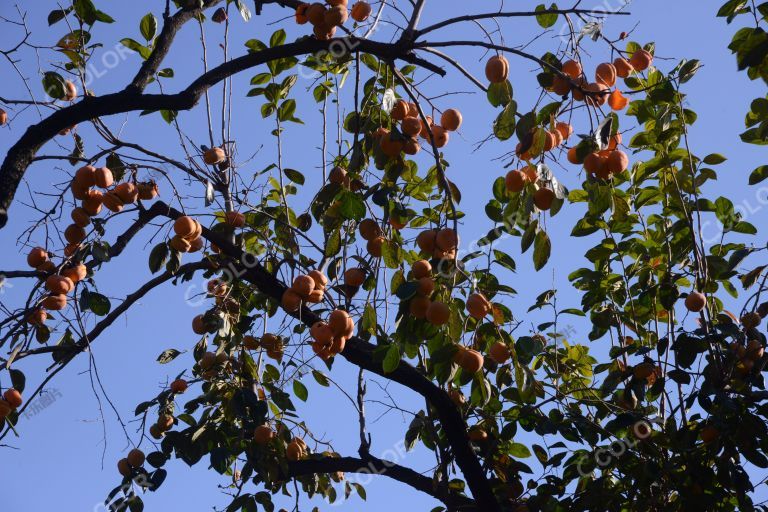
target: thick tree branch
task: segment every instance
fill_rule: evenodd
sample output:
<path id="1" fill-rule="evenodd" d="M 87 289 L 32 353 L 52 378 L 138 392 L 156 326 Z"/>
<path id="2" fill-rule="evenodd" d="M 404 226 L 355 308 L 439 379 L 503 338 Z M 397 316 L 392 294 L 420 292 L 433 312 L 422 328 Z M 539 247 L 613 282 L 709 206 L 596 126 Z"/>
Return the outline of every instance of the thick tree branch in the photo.
<path id="1" fill-rule="evenodd" d="M 208 89 L 229 77 L 243 71 L 276 59 L 312 54 L 333 49 L 336 53 L 341 49 L 372 54 L 386 60 L 401 60 L 427 68 L 442 75 L 444 70 L 416 56 L 411 48 L 396 44 L 383 43 L 351 37 L 325 41 L 307 38 L 295 42 L 249 54 L 224 63 L 202 75 L 181 92 L 174 94 L 141 94 L 133 88 L 99 97 L 87 96 L 77 103 L 57 111 L 40 123 L 30 126 L 22 137 L 10 148 L 0 169 L 0 229 L 7 225 L 7 213 L 19 184 L 39 149 L 65 128 L 95 118 L 128 112 L 150 110 L 169 110 L 180 111 L 192 109 Z"/>
<path id="2" fill-rule="evenodd" d="M 321 473 L 329 473 L 338 472 L 368 474 L 384 476 L 408 485 L 414 489 L 429 495 L 441 501 L 453 511 L 463 511 L 478 510 L 474 502 L 465 496 L 440 490 L 435 484 L 433 480 L 409 468 L 397 464 L 393 462 L 370 456 L 365 458 L 345 457 L 328 457 L 308 459 L 289 463 L 289 472 L 291 477 L 295 477 Z"/>

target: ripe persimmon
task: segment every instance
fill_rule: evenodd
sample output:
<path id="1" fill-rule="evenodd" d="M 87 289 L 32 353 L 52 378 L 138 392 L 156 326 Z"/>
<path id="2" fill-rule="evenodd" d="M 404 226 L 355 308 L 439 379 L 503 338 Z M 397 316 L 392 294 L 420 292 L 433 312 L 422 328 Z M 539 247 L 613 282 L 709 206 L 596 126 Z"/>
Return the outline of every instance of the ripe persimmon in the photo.
<path id="1" fill-rule="evenodd" d="M 31 313 L 27 317 L 27 323 L 34 325 L 42 325 L 49 316 L 44 308 L 37 308 Z"/>
<path id="2" fill-rule="evenodd" d="M 73 223 L 83 228 L 87 227 L 90 223 L 90 217 L 89 213 L 85 211 L 82 207 L 77 207 L 71 211 L 71 218 Z"/>
<path id="3" fill-rule="evenodd" d="M 75 173 L 73 183 L 78 185 L 87 189 L 96 185 L 96 168 L 90 165 L 86 165 L 78 169 Z"/>
<path id="4" fill-rule="evenodd" d="M 73 82 L 69 80 L 65 80 L 65 94 L 63 99 L 66 101 L 73 101 L 77 98 L 78 92 L 77 88 Z"/>
<path id="5" fill-rule="evenodd" d="M 565 77 L 558 75 L 554 75 L 553 81 L 551 89 L 556 95 L 560 96 L 564 96 L 568 95 L 571 91 L 572 85 L 569 79 Z"/>
<path id="6" fill-rule="evenodd" d="M 6 111 L 2 109 L 0 109 L 0 126 L 4 126 L 7 123 L 8 119 L 8 115 Z"/>
<path id="7" fill-rule="evenodd" d="M 498 364 L 503 364 L 507 362 L 511 356 L 511 353 L 507 345 L 500 341 L 497 341 L 490 346 L 489 353 L 489 358 Z"/>
<path id="8" fill-rule="evenodd" d="M 264 445 L 268 444 L 271 440 L 275 438 L 275 433 L 269 426 L 265 425 L 259 425 L 254 431 L 253 437 L 255 442 L 260 445 Z"/>
<path id="9" fill-rule="evenodd" d="M 125 204 L 117 195 L 114 191 L 110 191 L 103 195 L 102 200 L 103 205 L 108 209 L 113 212 L 118 213 L 123 210 Z"/>
<path id="10" fill-rule="evenodd" d="M 609 95 L 608 102 L 609 107 L 613 110 L 618 111 L 622 110 L 627 107 L 629 103 L 629 99 L 624 96 L 617 88 Z"/>
<path id="11" fill-rule="evenodd" d="M 589 173 L 594 175 L 599 173 L 603 170 L 606 165 L 607 158 L 603 156 L 596 152 L 588 154 L 584 159 L 583 163 L 585 170 Z"/>
<path id="12" fill-rule="evenodd" d="M 413 137 L 405 141 L 403 149 L 404 153 L 408 155 L 415 155 L 419 153 L 421 149 L 421 146 L 416 138 Z M 410 119 L 412 118 L 407 118 Z"/>
<path id="13" fill-rule="evenodd" d="M 448 251 L 457 248 L 459 243 L 459 237 L 455 230 L 451 228 L 445 228 L 438 231 L 436 235 L 435 242 L 435 246 L 444 251 Z"/>
<path id="14" fill-rule="evenodd" d="M 82 264 L 77 264 L 69 268 L 62 270 L 62 276 L 63 276 L 71 280 L 71 282 L 75 284 L 81 281 L 87 277 L 87 269 L 86 265 Z"/>
<path id="15" fill-rule="evenodd" d="M 431 276 L 432 271 L 432 267 L 429 261 L 425 260 L 419 260 L 413 263 L 412 268 L 413 276 L 417 279 Z"/>
<path id="16" fill-rule="evenodd" d="M 103 201 L 103 193 L 100 191 L 91 189 L 87 191 L 81 204 L 82 209 L 90 216 L 95 216 L 99 214 L 101 210 Z"/>
<path id="17" fill-rule="evenodd" d="M 701 439 L 706 444 L 710 444 L 715 441 L 719 438 L 720 434 L 719 430 L 715 427 L 711 425 L 705 425 L 701 430 L 699 434 Z"/>
<path id="18" fill-rule="evenodd" d="M 421 119 L 414 117 L 406 117 L 401 123 L 401 131 L 406 135 L 410 137 L 418 136 L 421 130 Z"/>
<path id="19" fill-rule="evenodd" d="M 28 265 L 34 268 L 38 267 L 44 263 L 49 260 L 49 255 L 45 249 L 41 247 L 35 247 L 28 253 L 27 257 L 27 261 Z"/>
<path id="20" fill-rule="evenodd" d="M 366 274 L 364 270 L 360 268 L 349 268 L 344 274 L 344 283 L 348 286 L 356 287 L 360 287 L 364 283 L 366 278 Z"/>
<path id="21" fill-rule="evenodd" d="M 132 472 L 131 467 L 126 458 L 118 460 L 117 467 L 118 471 L 120 475 L 127 478 L 127 477 L 131 476 Z"/>
<path id="22" fill-rule="evenodd" d="M 537 166 L 533 165 L 529 165 L 521 169 L 521 170 L 525 175 L 529 183 L 536 183 L 539 179 L 539 175 Z"/>
<path id="23" fill-rule="evenodd" d="M 569 60 L 563 63 L 561 71 L 572 79 L 576 80 L 581 77 L 583 72 L 582 67 L 580 63 L 574 60 Z"/>
<path id="24" fill-rule="evenodd" d="M 179 252 L 185 253 L 191 251 L 191 242 L 186 239 L 177 235 L 173 237 L 169 242 L 169 246 L 173 249 Z"/>
<path id="25" fill-rule="evenodd" d="M 431 116 L 426 116 L 426 124 L 422 119 L 421 124 L 421 130 L 419 136 L 424 139 L 429 139 L 429 133 L 431 129 L 434 125 L 433 120 Z"/>
<path id="26" fill-rule="evenodd" d="M 308 273 L 308 276 L 314 281 L 314 286 L 313 290 L 317 290 L 321 291 L 325 290 L 325 288 L 328 282 L 328 278 L 319 270 L 313 270 Z"/>
<path id="27" fill-rule="evenodd" d="M 613 174 L 619 174 L 628 168 L 629 162 L 628 156 L 622 150 L 612 150 L 609 154 L 606 160 L 605 166 L 608 173 Z"/>
<path id="28" fill-rule="evenodd" d="M 136 185 L 130 182 L 125 182 L 117 185 L 113 190 L 113 191 L 120 199 L 125 204 L 130 204 L 135 203 L 138 199 L 138 189 Z"/>
<path id="29" fill-rule="evenodd" d="M 183 216 L 175 219 L 173 228 L 175 233 L 179 236 L 185 238 L 192 236 L 196 232 L 197 228 L 197 222 L 192 218 L 188 216 Z"/>
<path id="30" fill-rule="evenodd" d="M 621 78 L 626 78 L 635 71 L 631 63 L 627 59 L 620 57 L 614 60 L 613 65 L 616 71 L 616 75 Z"/>
<path id="31" fill-rule="evenodd" d="M 639 49 L 630 57 L 629 61 L 632 67 L 636 70 L 640 72 L 644 71 L 650 67 L 653 61 L 653 55 L 645 49 Z"/>
<path id="32" fill-rule="evenodd" d="M 67 303 L 67 299 L 66 295 L 60 294 L 53 294 L 45 297 L 42 302 L 42 305 L 45 309 L 53 311 L 58 311 L 62 310 L 66 307 Z"/>
<path id="33" fill-rule="evenodd" d="M 444 111 L 441 116 L 441 121 L 440 125 L 447 131 L 457 131 L 460 127 L 462 123 L 463 119 L 462 114 L 456 109 L 452 108 Z"/>
<path id="34" fill-rule="evenodd" d="M 95 174 L 95 185 L 101 188 L 108 188 L 112 186 L 114 182 L 113 173 L 109 168 L 105 167 L 101 167 L 96 169 Z"/>
<path id="35" fill-rule="evenodd" d="M 417 293 L 424 296 L 430 296 L 434 291 L 435 287 L 435 283 L 432 278 L 427 276 L 417 279 Z"/>
<path id="36" fill-rule="evenodd" d="M 225 223 L 229 225 L 234 228 L 241 228 L 245 226 L 245 215 L 239 212 L 233 211 L 229 211 L 231 212 L 226 212 L 225 217 Z"/>
<path id="37" fill-rule="evenodd" d="M 307 17 L 307 10 L 311 5 L 307 3 L 301 3 L 296 7 L 295 14 L 295 20 L 297 24 L 301 25 L 305 24 L 309 21 Z"/>
<path id="38" fill-rule="evenodd" d="M 379 140 L 380 147 L 383 153 L 391 158 L 395 158 L 399 156 L 402 151 L 404 147 L 404 142 L 398 139 L 394 139 L 391 133 L 384 134 Z"/>
<path id="39" fill-rule="evenodd" d="M 398 99 L 395 103 L 390 113 L 391 118 L 396 121 L 403 121 L 408 115 L 409 110 L 409 106 L 407 101 L 403 99 Z"/>
<path id="40" fill-rule="evenodd" d="M 255 337 L 251 335 L 243 336 L 242 343 L 245 349 L 250 350 L 258 350 L 260 347 L 260 341 Z"/>
<path id="41" fill-rule="evenodd" d="M 301 459 L 303 455 L 303 451 L 301 446 L 293 440 L 286 447 L 286 457 L 289 461 L 293 461 L 293 462 L 297 461 Z"/>
<path id="42" fill-rule="evenodd" d="M 509 62 L 503 55 L 497 55 L 490 58 L 487 62 L 485 68 L 485 74 L 490 83 L 501 83 L 507 80 L 509 72 Z"/>
<path id="43" fill-rule="evenodd" d="M 430 253 L 430 254 L 434 251 L 435 247 L 437 231 L 436 229 L 429 229 L 419 233 L 416 238 L 416 242 L 418 246 L 422 252 Z"/>
<path id="44" fill-rule="evenodd" d="M 21 406 L 23 402 L 21 394 L 19 391 L 13 388 L 9 388 L 4 392 L 3 397 L 6 402 L 13 408 L 15 409 Z"/>
<path id="45" fill-rule="evenodd" d="M 686 308 L 691 312 L 699 312 L 703 310 L 706 306 L 706 296 L 698 291 L 692 291 L 686 298 L 684 303 Z"/>
<path id="46" fill-rule="evenodd" d="M 472 318 L 482 319 L 492 311 L 492 305 L 482 293 L 472 293 L 467 299 L 466 304 L 466 308 Z"/>
<path id="47" fill-rule="evenodd" d="M 569 138 L 573 133 L 573 126 L 566 122 L 556 122 L 556 129 L 561 135 L 564 141 L 569 139 Z"/>
<path id="48" fill-rule="evenodd" d="M 365 219 L 360 222 L 358 227 L 361 237 L 366 240 L 371 240 L 381 236 L 383 233 L 380 226 L 372 219 Z"/>
<path id="49" fill-rule="evenodd" d="M 128 454 L 126 458 L 128 462 L 132 467 L 136 468 L 140 467 L 144 464 L 145 458 L 145 454 L 140 450 L 135 448 L 131 450 Z"/>
<path id="50" fill-rule="evenodd" d="M 470 374 L 477 373 L 483 366 L 484 362 L 484 358 L 480 352 L 472 349 L 466 349 L 461 357 L 460 364 L 461 368 L 466 372 Z"/>
<path id="51" fill-rule="evenodd" d="M 64 237 L 67 242 L 71 244 L 78 244 L 82 242 L 86 237 L 85 229 L 75 224 L 71 224 L 65 229 L 64 233 Z"/>
<path id="52" fill-rule="evenodd" d="M 302 298 L 306 297 L 314 290 L 315 286 L 315 282 L 310 276 L 306 275 L 299 275 L 293 280 L 291 288 L 297 294 Z"/>
<path id="53" fill-rule="evenodd" d="M 194 333 L 199 335 L 206 334 L 208 330 L 206 323 L 204 319 L 204 315 L 198 315 L 193 318 L 192 323 L 192 329 Z"/>
<path id="54" fill-rule="evenodd" d="M 170 389 L 173 393 L 180 394 L 185 392 L 188 388 L 188 384 L 186 380 L 182 379 L 175 379 L 170 385 Z"/>
<path id="55" fill-rule="evenodd" d="M 367 20 L 371 13 L 372 9 L 369 3 L 361 0 L 355 3 L 352 8 L 351 12 L 351 16 L 355 21 L 359 22 L 363 22 Z"/>
<path id="56" fill-rule="evenodd" d="M 435 147 L 440 148 L 445 147 L 449 140 L 449 132 L 445 130 L 442 126 L 435 125 L 431 127 L 432 132 L 433 140 Z"/>
<path id="57" fill-rule="evenodd" d="M 744 329 L 751 329 L 755 328 L 759 326 L 762 320 L 759 314 L 755 312 L 746 312 L 740 319 L 741 322 Z"/>
<path id="58" fill-rule="evenodd" d="M 431 304 L 431 300 L 427 297 L 422 295 L 416 295 L 410 300 L 409 307 L 409 311 L 412 316 L 416 318 L 421 319 L 426 318 L 427 312 Z"/>
<path id="59" fill-rule="evenodd" d="M 324 16 L 324 21 L 325 25 L 332 26 L 340 26 L 344 24 L 347 20 L 349 14 L 345 5 L 338 5 L 330 8 L 325 11 Z"/>
<path id="60" fill-rule="evenodd" d="M 366 248 L 368 253 L 372 256 L 377 258 L 382 256 L 382 248 L 385 240 L 382 236 L 369 240 Z"/>
<path id="61" fill-rule="evenodd" d="M 286 289 L 282 296 L 281 301 L 281 305 L 285 311 L 290 312 L 295 312 L 299 310 L 301 306 L 302 297 L 293 290 L 291 289 Z"/>
<path id="62" fill-rule="evenodd" d="M 319 322 L 314 323 L 310 329 L 310 334 L 315 341 L 324 346 L 327 346 L 331 344 L 334 338 L 334 332 L 331 328 L 327 323 L 322 321 L 317 321 Z"/>
<path id="63" fill-rule="evenodd" d="M 328 324 L 331 329 L 336 336 L 340 336 L 348 331 L 348 321 L 350 317 L 347 311 L 336 309 L 330 313 L 328 320 Z"/>
<path id="64" fill-rule="evenodd" d="M 602 63 L 597 66 L 596 70 L 595 75 L 596 82 L 604 85 L 609 87 L 613 87 L 616 83 L 617 71 L 613 64 L 609 63 Z"/>
<path id="65" fill-rule="evenodd" d="M 438 301 L 435 301 L 431 303 L 426 312 L 426 320 L 433 325 L 437 326 L 446 324 L 449 320 L 450 316 L 450 310 L 448 306 L 442 302 Z"/>
<path id="66" fill-rule="evenodd" d="M 222 162 L 226 159 L 226 155 L 223 149 L 219 147 L 215 147 L 204 151 L 203 154 L 203 160 L 206 164 L 211 165 L 218 164 Z"/>
<path id="67" fill-rule="evenodd" d="M 583 89 L 590 94 L 587 94 L 586 99 L 587 104 L 593 106 L 602 106 L 608 101 L 609 87 L 600 83 L 590 83 Z"/>
<path id="68" fill-rule="evenodd" d="M 60 275 L 51 275 L 46 280 L 45 286 L 47 290 L 54 294 L 63 294 L 65 295 L 71 292 L 74 288 L 74 283 L 70 278 Z"/>
<path id="69" fill-rule="evenodd" d="M 762 358 L 764 354 L 765 350 L 761 342 L 757 339 L 753 339 L 748 342 L 745 351 L 745 356 L 751 360 L 756 361 Z"/>
<path id="70" fill-rule="evenodd" d="M 137 184 L 139 199 L 145 201 L 149 201 L 155 199 L 159 194 L 159 189 L 157 184 L 153 181 L 149 181 Z"/>

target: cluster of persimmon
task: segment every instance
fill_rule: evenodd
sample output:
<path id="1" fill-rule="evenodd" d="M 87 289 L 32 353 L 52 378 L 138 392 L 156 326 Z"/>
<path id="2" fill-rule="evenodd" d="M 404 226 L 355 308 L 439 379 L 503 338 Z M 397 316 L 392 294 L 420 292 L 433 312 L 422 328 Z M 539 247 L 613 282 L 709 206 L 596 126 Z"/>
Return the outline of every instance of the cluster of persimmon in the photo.
<path id="1" fill-rule="evenodd" d="M 0 400 L 0 420 L 6 418 L 13 411 L 22 405 L 23 402 L 21 393 L 17 390 L 13 388 L 8 388 L 3 394 L 3 396 Z"/>
<path id="2" fill-rule="evenodd" d="M 358 227 L 359 232 L 362 238 L 367 241 L 366 251 L 373 257 L 378 258 L 382 256 L 382 248 L 386 240 L 383 235 L 383 231 L 380 225 L 375 220 L 367 218 L 361 221 Z"/>
<path id="3" fill-rule="evenodd" d="M 450 316 L 450 308 L 444 302 L 437 300 L 431 300 L 437 286 L 432 275 L 433 271 L 431 263 L 426 260 L 418 260 L 413 263 L 411 269 L 411 275 L 416 285 L 416 291 L 414 296 L 410 300 L 408 305 L 410 314 L 414 317 L 420 319 L 426 319 L 426 321 L 435 326 L 439 326 L 448 323 Z"/>
<path id="4" fill-rule="evenodd" d="M 350 17 L 358 22 L 363 22 L 368 19 L 372 11 L 370 4 L 365 1 L 358 1 L 352 7 L 351 11 L 348 10 L 348 0 L 326 0 L 325 4 L 319 2 L 299 4 L 295 12 L 295 20 L 297 24 L 302 25 L 309 23 L 313 26 L 313 33 L 317 39 L 326 40 L 334 37 L 337 27 L 342 26 Z"/>
<path id="5" fill-rule="evenodd" d="M 433 143 L 436 148 L 442 148 L 446 146 L 449 140 L 449 132 L 458 131 L 463 121 L 463 117 L 457 109 L 448 109 L 441 113 L 440 123 L 436 124 L 431 116 L 426 116 L 426 124 L 420 117 L 419 109 L 416 104 L 400 99 L 395 102 L 390 114 L 392 120 L 400 123 L 399 131 L 391 130 L 381 126 L 373 135 L 377 142 L 382 153 L 390 158 L 398 158 L 401 154 L 416 155 L 421 149 L 418 137 L 420 137 L 429 143 Z"/>
<path id="6" fill-rule="evenodd" d="M 319 321 L 312 325 L 310 330 L 310 334 L 313 339 L 312 348 L 316 355 L 325 361 L 338 354 L 344 350 L 347 340 L 353 336 L 355 326 L 354 321 L 346 310 L 336 309 L 329 314 L 327 321 Z"/>
<path id="7" fill-rule="evenodd" d="M 283 294 L 281 300 L 281 304 L 284 310 L 290 313 L 298 311 L 303 303 L 317 304 L 323 301 L 325 290 L 328 283 L 328 278 L 320 271 L 314 270 L 305 275 L 300 275 L 294 278 L 291 287 L 286 289 Z"/>
<path id="8" fill-rule="evenodd" d="M 613 61 L 599 64 L 596 68 L 594 81 L 590 82 L 587 78 L 581 63 L 575 60 L 569 60 L 563 63 L 559 74 L 555 75 L 551 86 L 549 90 L 560 96 L 566 96 L 570 93 L 575 101 L 584 101 L 591 106 L 601 106 L 607 104 L 614 110 L 623 110 L 629 103 L 628 99 L 616 88 L 612 93 L 610 89 L 616 85 L 617 78 L 626 78 L 634 73 L 645 71 L 653 64 L 653 55 L 645 49 L 639 49 L 632 54 L 629 59 L 620 56 Z"/>
<path id="9" fill-rule="evenodd" d="M 181 216 L 174 221 L 173 229 L 175 234 L 169 241 L 169 246 L 176 251 L 184 253 L 189 252 L 198 252 L 204 247 L 204 241 L 202 237 L 202 225 L 195 219 L 188 216 Z"/>
<path id="10" fill-rule="evenodd" d="M 299 437 L 293 437 L 285 446 L 285 451 L 286 459 L 294 462 L 302 459 L 310 453 L 309 449 L 304 440 Z M 265 447 L 271 444 L 279 438 L 276 432 L 268 425 L 264 424 L 256 427 L 253 434 L 254 441 L 257 445 Z"/>
<path id="11" fill-rule="evenodd" d="M 119 460 L 117 465 L 118 471 L 123 477 L 130 477 L 135 470 L 142 467 L 146 459 L 145 454 L 139 448 L 135 448 L 130 450 L 126 457 Z"/>
<path id="12" fill-rule="evenodd" d="M 54 311 L 63 310 L 67 304 L 67 295 L 74 290 L 76 284 L 87 277 L 87 267 L 80 262 L 68 262 L 57 274 L 57 267 L 51 259 L 50 254 L 43 247 L 35 247 L 27 254 L 27 264 L 44 274 L 40 277 L 45 279 L 45 286 L 48 293 L 41 302 L 27 317 L 27 321 L 33 325 L 42 325 L 48 317 L 47 310 Z"/>
<path id="13" fill-rule="evenodd" d="M 263 349 L 267 356 L 278 361 L 282 359 L 284 352 L 284 344 L 281 337 L 270 333 L 265 333 L 260 339 L 250 335 L 244 336 L 242 342 L 245 349 L 254 351 L 256 350 Z"/>
<path id="14" fill-rule="evenodd" d="M 433 258 L 439 260 L 455 260 L 459 243 L 459 237 L 456 231 L 451 228 L 446 228 L 440 229 L 435 228 L 421 231 L 415 240 L 421 252 L 429 255 Z"/>

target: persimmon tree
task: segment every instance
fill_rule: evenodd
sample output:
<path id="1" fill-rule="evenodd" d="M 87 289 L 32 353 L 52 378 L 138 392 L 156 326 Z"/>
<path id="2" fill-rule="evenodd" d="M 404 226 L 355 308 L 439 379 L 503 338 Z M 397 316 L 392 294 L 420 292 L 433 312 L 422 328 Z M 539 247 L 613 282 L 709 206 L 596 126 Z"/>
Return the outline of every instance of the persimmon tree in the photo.
<path id="1" fill-rule="evenodd" d="M 446 510 L 755 510 L 752 492 L 768 468 L 763 317 L 768 265 L 757 260 L 766 247 L 729 236 L 757 234 L 725 197 L 708 198 L 702 193 L 726 158 L 717 153 L 699 154 L 688 130 L 698 117 L 686 100 L 685 87 L 701 65 L 696 59 L 654 61 L 655 44 L 633 42 L 630 34 L 605 35 L 595 21 L 618 13 L 551 4 L 525 10 L 484 10 L 481 2 L 469 2 L 465 16 L 426 20 L 426 0 L 306 3 L 292 0 L 165 1 L 136 22 L 140 36 L 119 41 L 142 60 L 133 78 L 122 88 L 100 96 L 88 90 L 88 63 L 113 41 L 100 40 L 99 26 L 114 23 L 107 1 L 75 0 L 49 12 L 50 46 L 40 46 L 25 24 L 30 12 L 3 21 L 20 41 L 2 52 L 10 76 L 19 60 L 39 52 L 45 101 L 36 100 L 33 83 L 20 76 L 31 97 L 1 99 L 0 121 L 15 140 L 0 166 L 0 227 L 9 230 L 8 217 L 28 215 L 31 222 L 21 235 L 30 269 L 3 269 L 4 278 L 29 287 L 23 304 L 4 305 L 0 334 L 1 438 L 24 432 L 23 409 L 61 370 L 107 336 L 115 321 L 155 289 L 205 278 L 208 310 L 178 328 L 188 336 L 188 353 L 168 348 L 158 361 L 184 360 L 187 368 L 155 396 L 137 397 L 140 429 L 128 437 L 134 448 L 117 462 L 116 487 L 106 499 L 112 510 L 143 510 L 143 492 L 162 492 L 166 461 L 175 458 L 233 476 L 230 510 L 273 510 L 277 493 L 336 498 L 340 489 L 366 496 L 361 485 L 344 481 L 344 473 L 373 472 L 438 499 Z M 460 189 L 451 181 L 446 150 L 464 120 L 447 96 L 431 97 L 424 90 L 430 81 L 479 90 L 496 118 L 482 143 L 498 148 L 501 164 L 486 204 L 463 204 Z M 529 327 L 524 309 L 513 308 L 515 259 L 494 244 L 502 237 L 518 237 L 537 271 L 546 268 L 553 245 L 567 243 L 550 237 L 546 220 L 568 210 L 574 218 L 571 236 L 594 243 L 568 276 L 582 303 L 563 308 L 555 289 L 542 291 L 531 308 L 548 319 Z M 419 443 L 434 454 L 434 470 L 428 475 L 373 454 L 365 409 L 367 378 L 391 381 L 425 402 L 402 435 L 409 448 Z M 357 407 L 360 436 L 358 453 L 336 453 L 296 412 L 295 400 L 311 400 L 312 386 L 327 386 L 339 364 L 358 367 Z M 751 78 L 766 78 L 765 6 L 730 0 L 720 16 L 750 15 L 757 27 L 739 30 L 731 47 Z M 316 173 L 294 170 L 287 154 L 294 126 L 317 104 L 325 122 L 312 145 L 321 147 L 322 167 Z M 231 120 L 239 104 L 258 101 L 270 156 L 265 169 L 255 172 Z M 99 271 L 129 256 L 148 260 L 146 282 L 115 304 Z M 199 30 L 205 72 L 187 84 L 178 82 L 170 54 L 180 31 Z M 55 159 L 66 166 L 31 210 L 16 204 L 27 170 Z M 514 39 L 516 23 L 548 29 L 559 22 L 571 27 L 565 42 L 538 56 Z M 152 147 L 126 140 L 112 116 L 128 113 L 129 123 L 167 123 L 177 135 Z M 278 18 L 276 30 L 233 42 L 228 27 L 254 15 Z M 581 316 L 592 326 L 587 338 L 611 349 L 597 351 L 562 334 L 564 316 Z M 765 98 L 752 103 L 745 141 L 765 144 Z M 513 84 L 533 67 L 537 68 L 538 98 L 529 104 L 515 100 Z M 492 228 L 480 237 L 461 232 L 465 211 L 484 212 Z M 707 247 L 701 234 L 702 219 L 715 216 L 723 226 L 723 239 Z M 208 121 L 205 141 L 187 135 L 185 115 Z M 46 374 L 23 373 L 28 360 L 54 357 Z M 34 107 L 41 120 L 24 127 L 15 118 Z M 308 69 L 316 74 L 311 88 L 297 87 L 299 72 Z M 596 66 L 583 59 L 585 40 L 603 62 Z M 458 50 L 476 52 L 479 65 L 452 55 Z M 723 304 L 736 299 L 744 306 L 734 315 Z M 66 148 L 63 155 L 41 154 L 43 148 Z M 768 175 L 762 167 L 751 175 L 754 184 Z M 618 441 L 621 451 L 601 458 Z"/>

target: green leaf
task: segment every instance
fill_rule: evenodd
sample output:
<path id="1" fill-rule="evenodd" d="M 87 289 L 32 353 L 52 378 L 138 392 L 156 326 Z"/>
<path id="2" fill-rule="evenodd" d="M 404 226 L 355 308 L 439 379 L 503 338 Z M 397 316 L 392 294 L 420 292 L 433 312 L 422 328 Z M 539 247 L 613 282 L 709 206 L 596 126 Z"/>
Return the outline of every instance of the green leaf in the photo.
<path id="1" fill-rule="evenodd" d="M 124 38 L 119 41 L 122 45 L 140 54 L 145 61 L 151 54 L 151 50 L 147 47 L 130 38 Z"/>
<path id="2" fill-rule="evenodd" d="M 293 182 L 302 185 L 305 183 L 305 178 L 303 174 L 296 170 L 288 168 L 283 170 L 284 174 Z"/>
<path id="3" fill-rule="evenodd" d="M 531 451 L 524 445 L 519 443 L 513 442 L 510 443 L 508 452 L 512 457 L 519 458 L 526 458 L 531 456 Z"/>
<path id="4" fill-rule="evenodd" d="M 308 397 L 308 391 L 305 385 L 300 381 L 294 379 L 293 386 L 293 390 L 295 395 L 301 400 L 306 402 Z"/>
<path id="5" fill-rule="evenodd" d="M 26 378 L 23 372 L 17 369 L 10 369 L 9 372 L 12 386 L 20 393 L 23 393 L 25 388 L 26 382 Z"/>
<path id="6" fill-rule="evenodd" d="M 50 26 L 64 19 L 69 10 L 64 10 L 58 9 L 50 12 L 47 19 L 48 25 Z"/>
<path id="7" fill-rule="evenodd" d="M 249 9 L 243 0 L 235 0 L 235 3 L 239 11 L 242 18 L 247 22 L 251 19 L 251 13 Z"/>
<path id="8" fill-rule="evenodd" d="M 108 314 L 111 308 L 111 304 L 109 299 L 105 296 L 96 292 L 90 292 L 88 295 L 88 306 L 91 311 L 98 316 L 104 316 Z"/>
<path id="9" fill-rule="evenodd" d="M 149 258 L 149 268 L 152 273 L 158 272 L 168 261 L 170 254 L 170 250 L 166 242 L 161 242 L 152 249 Z"/>
<path id="10" fill-rule="evenodd" d="M 504 141 L 510 139 L 515 132 L 516 125 L 517 103 L 511 99 L 506 105 L 495 121 L 493 126 L 494 134 L 498 139 Z"/>
<path id="11" fill-rule="evenodd" d="M 62 76 L 55 72 L 45 72 L 42 81 L 44 90 L 47 95 L 54 99 L 63 99 L 65 96 L 65 80 Z"/>
<path id="12" fill-rule="evenodd" d="M 347 219 L 361 220 L 365 217 L 366 211 L 365 202 L 361 196 L 351 191 L 345 191 L 339 198 L 341 205 L 339 210 L 342 216 Z"/>
<path id="13" fill-rule="evenodd" d="M 508 80 L 500 83 L 493 83 L 488 87 L 487 96 L 489 102 L 492 106 L 497 107 L 506 105 L 513 99 L 513 89 L 511 84 Z"/>
<path id="14" fill-rule="evenodd" d="M 706 156 L 703 160 L 703 162 L 708 165 L 715 165 L 723 163 L 727 160 L 723 155 L 715 153 Z"/>
<path id="15" fill-rule="evenodd" d="M 701 67 L 701 64 L 699 60 L 694 59 L 686 62 L 682 65 L 680 69 L 679 74 L 680 83 L 685 83 L 689 81 Z"/>
<path id="16" fill-rule="evenodd" d="M 388 348 L 382 365 L 385 373 L 390 373 L 397 369 L 399 365 L 400 361 L 400 353 L 399 346 L 393 342 Z"/>
<path id="17" fill-rule="evenodd" d="M 270 47 L 274 47 L 283 45 L 286 39 L 286 33 L 284 29 L 280 29 L 274 32 L 270 38 Z"/>
<path id="18" fill-rule="evenodd" d="M 557 5 L 553 3 L 548 10 L 544 3 L 536 7 L 535 11 L 543 14 L 537 14 L 536 19 L 540 26 L 546 29 L 554 26 L 557 21 L 558 15 L 557 13 L 547 13 L 544 11 L 551 10 L 557 10 Z"/>
<path id="19" fill-rule="evenodd" d="M 149 13 L 143 17 L 140 23 L 140 31 L 145 40 L 150 41 L 155 37 L 157 30 L 158 26 L 158 22 L 156 17 L 151 13 Z"/>
<path id="20" fill-rule="evenodd" d="M 768 165 L 763 165 L 753 170 L 749 177 L 749 184 L 754 185 L 760 183 L 768 177 Z"/>
<path id="21" fill-rule="evenodd" d="M 329 387 L 330 383 L 328 379 L 324 374 L 317 370 L 312 370 L 312 374 L 314 378 L 318 384 L 324 387 Z"/>
<path id="22" fill-rule="evenodd" d="M 166 364 L 172 361 L 182 353 L 181 351 L 174 349 L 168 349 L 163 352 L 158 356 L 157 361 L 161 364 Z"/>
<path id="23" fill-rule="evenodd" d="M 542 230 L 537 233 L 534 242 L 534 251 L 533 256 L 534 266 L 536 270 L 539 270 L 545 266 L 550 256 L 551 248 L 551 242 L 546 232 Z"/>

